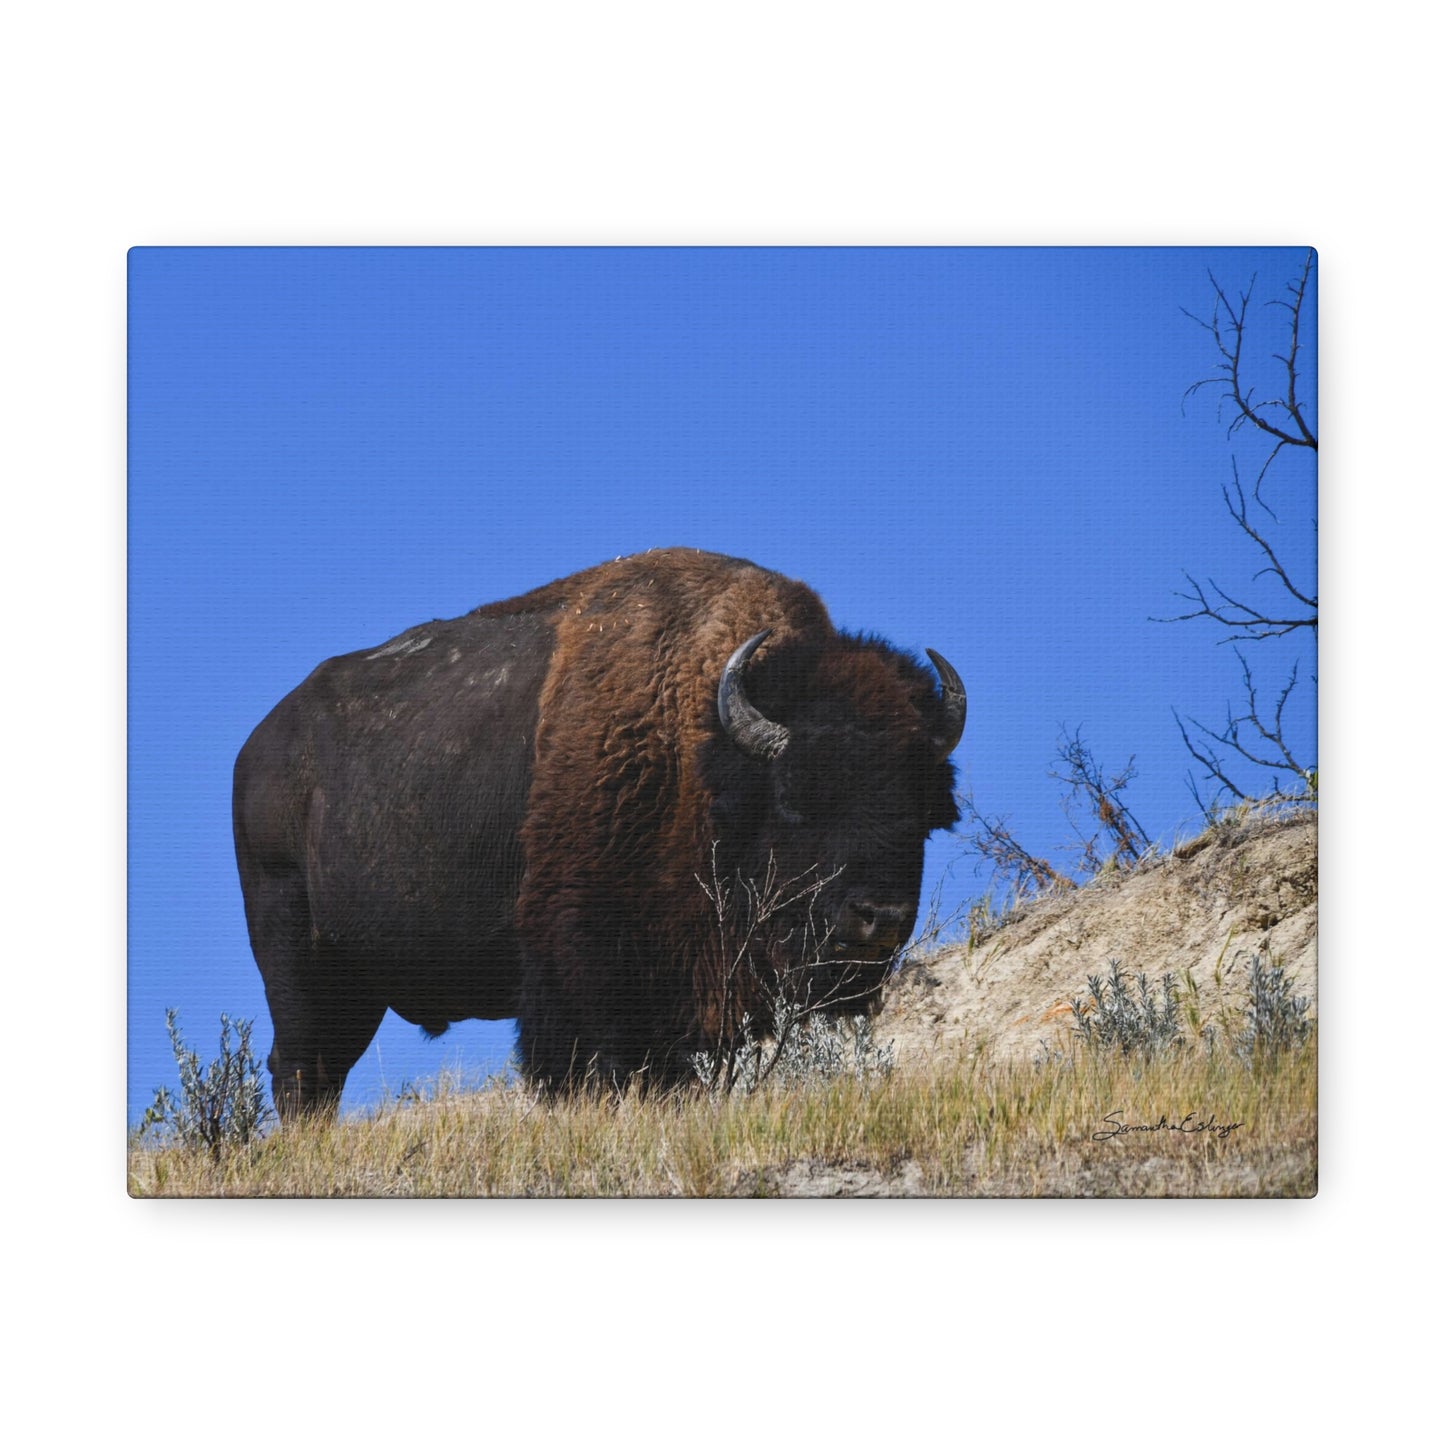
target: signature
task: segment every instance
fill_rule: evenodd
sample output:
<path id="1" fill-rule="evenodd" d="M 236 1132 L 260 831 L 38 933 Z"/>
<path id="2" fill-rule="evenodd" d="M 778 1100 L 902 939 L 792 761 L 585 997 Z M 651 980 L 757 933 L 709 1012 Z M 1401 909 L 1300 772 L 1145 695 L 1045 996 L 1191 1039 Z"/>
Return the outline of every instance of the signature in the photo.
<path id="1" fill-rule="evenodd" d="M 1242 1127 L 1241 1123 L 1218 1123 L 1212 1113 L 1206 1120 L 1192 1111 L 1177 1122 L 1171 1122 L 1162 1114 L 1157 1123 L 1143 1124 L 1131 1124 L 1123 1122 L 1121 1108 L 1106 1115 L 1103 1122 L 1107 1127 L 1091 1136 L 1094 1141 L 1110 1140 L 1127 1134 L 1143 1133 L 1176 1132 L 1191 1134 L 1209 1133 L 1222 1140 L 1228 1138 L 1233 1131 Z"/>

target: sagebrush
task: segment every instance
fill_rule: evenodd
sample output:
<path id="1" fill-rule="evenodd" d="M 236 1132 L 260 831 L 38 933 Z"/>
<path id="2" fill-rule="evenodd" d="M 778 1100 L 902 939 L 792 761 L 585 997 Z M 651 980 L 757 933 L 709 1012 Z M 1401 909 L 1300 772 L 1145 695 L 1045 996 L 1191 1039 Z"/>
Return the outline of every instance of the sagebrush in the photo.
<path id="1" fill-rule="evenodd" d="M 774 1008 L 776 1034 L 756 1036 L 750 1016 L 744 1015 L 741 1041 L 730 1050 L 697 1052 L 692 1057 L 694 1071 L 707 1089 L 722 1092 L 735 1088 L 750 1094 L 771 1078 L 786 1086 L 813 1080 L 829 1081 L 849 1075 L 861 1081 L 871 1077 L 886 1077 L 895 1065 L 892 1041 L 881 1044 L 875 1039 L 872 1020 L 868 1015 L 842 1016 L 808 1014 L 804 1006 L 781 999 Z"/>
<path id="2" fill-rule="evenodd" d="M 1071 1000 L 1076 1035 L 1090 1051 L 1116 1050 L 1119 1054 L 1151 1057 L 1186 1046 L 1181 987 L 1172 973 L 1164 972 L 1156 987 L 1143 972 L 1127 976 L 1115 958 L 1107 976 L 1087 976 L 1088 996 Z M 1203 1023 L 1197 1018 L 1197 991 L 1187 970 L 1192 1032 L 1209 1053 L 1224 1046 L 1247 1064 L 1305 1044 L 1313 1036 L 1312 999 L 1294 992 L 1294 983 L 1282 967 L 1268 964 L 1256 953 L 1251 960 L 1242 1014 L 1233 1010 L 1219 1020 Z"/>
<path id="3" fill-rule="evenodd" d="M 1267 964 L 1257 953 L 1250 964 L 1245 1005 L 1245 1023 L 1237 1041 L 1237 1049 L 1244 1058 L 1301 1046 L 1311 1037 L 1314 1025 L 1309 1015 L 1311 1001 L 1308 996 L 1293 994 L 1293 982 L 1281 967 Z"/>
<path id="4" fill-rule="evenodd" d="M 216 1156 L 225 1148 L 245 1146 L 258 1138 L 271 1111 L 266 1103 L 260 1067 L 251 1047 L 253 1020 L 234 1020 L 222 1012 L 219 1057 L 202 1067 L 198 1054 L 186 1046 L 179 1027 L 177 1009 L 166 1009 L 166 1023 L 180 1078 L 180 1098 L 160 1085 L 140 1124 L 140 1133 L 159 1131 L 180 1145 L 203 1147 Z"/>
<path id="5" fill-rule="evenodd" d="M 1156 991 L 1142 971 L 1134 976 L 1135 990 L 1131 993 L 1117 958 L 1111 961 L 1108 977 L 1087 976 L 1088 999 L 1075 998 L 1071 1005 L 1077 1033 L 1088 1048 L 1117 1050 L 1125 1056 L 1132 1054 L 1154 1055 L 1182 1045 L 1180 991 L 1173 974 L 1165 972 Z"/>

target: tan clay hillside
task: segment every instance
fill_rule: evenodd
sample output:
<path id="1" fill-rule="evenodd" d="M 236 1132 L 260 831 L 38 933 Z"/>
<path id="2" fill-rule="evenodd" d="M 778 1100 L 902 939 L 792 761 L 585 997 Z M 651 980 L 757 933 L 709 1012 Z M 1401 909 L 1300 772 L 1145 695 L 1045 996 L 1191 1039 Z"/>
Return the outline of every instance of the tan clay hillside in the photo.
<path id="1" fill-rule="evenodd" d="M 880 1043 L 892 1039 L 899 1065 L 923 1063 L 940 1053 L 989 1045 L 994 1057 L 1033 1058 L 1044 1044 L 1056 1048 L 1073 1028 L 1070 1000 L 1087 996 L 1087 976 L 1107 974 L 1115 958 L 1127 976 L 1143 971 L 1154 984 L 1167 971 L 1198 986 L 1198 1017 L 1205 1023 L 1238 1014 L 1252 957 L 1284 967 L 1297 993 L 1317 998 L 1317 816 L 1311 809 L 1283 816 L 1261 815 L 1204 835 L 1138 872 L 1102 876 L 1086 887 L 1030 903 L 987 931 L 976 929 L 971 942 L 947 947 L 904 967 L 892 985 L 874 1029 Z"/>

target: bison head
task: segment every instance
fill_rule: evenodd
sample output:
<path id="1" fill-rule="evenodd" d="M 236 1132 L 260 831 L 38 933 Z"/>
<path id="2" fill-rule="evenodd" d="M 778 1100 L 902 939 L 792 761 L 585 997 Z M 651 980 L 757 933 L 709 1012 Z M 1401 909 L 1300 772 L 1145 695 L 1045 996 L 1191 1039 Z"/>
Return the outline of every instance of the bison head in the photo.
<path id="1" fill-rule="evenodd" d="M 738 647 L 724 668 L 716 696 L 719 733 L 709 758 L 718 865 L 734 885 L 733 941 L 764 986 L 781 984 L 789 995 L 834 1012 L 857 1012 L 874 1002 L 896 954 L 912 933 L 918 909 L 925 839 L 932 830 L 950 828 L 958 820 L 949 755 L 963 734 L 967 698 L 957 674 L 941 655 L 928 651 L 942 687 L 915 661 L 878 640 L 836 634 L 824 641 L 788 640 L 759 652 L 772 633 L 764 630 Z"/>

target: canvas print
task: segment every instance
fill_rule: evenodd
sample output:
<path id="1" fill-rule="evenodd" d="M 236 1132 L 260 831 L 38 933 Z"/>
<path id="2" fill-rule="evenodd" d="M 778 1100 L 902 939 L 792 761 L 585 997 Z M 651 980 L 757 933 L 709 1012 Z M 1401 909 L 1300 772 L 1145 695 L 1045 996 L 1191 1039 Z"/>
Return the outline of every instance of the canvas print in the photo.
<path id="1" fill-rule="evenodd" d="M 129 910 L 127 1188 L 134 1197 L 1302 1197 L 1317 1192 L 1317 254 L 1296 248 L 139 248 L 129 255 Z"/>

